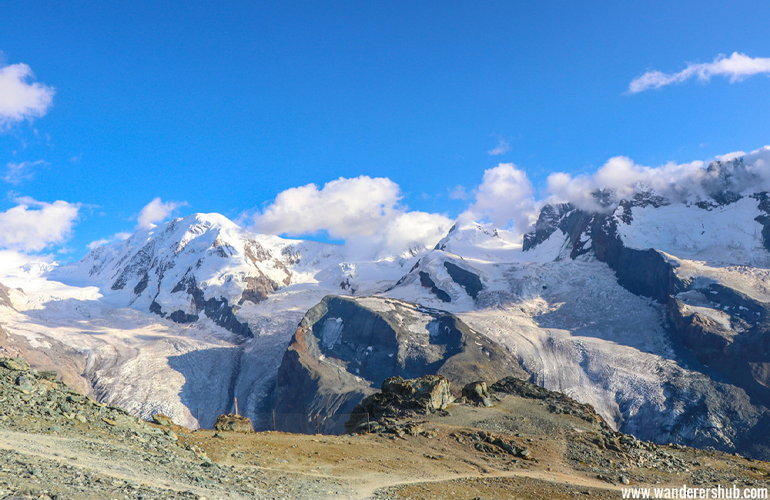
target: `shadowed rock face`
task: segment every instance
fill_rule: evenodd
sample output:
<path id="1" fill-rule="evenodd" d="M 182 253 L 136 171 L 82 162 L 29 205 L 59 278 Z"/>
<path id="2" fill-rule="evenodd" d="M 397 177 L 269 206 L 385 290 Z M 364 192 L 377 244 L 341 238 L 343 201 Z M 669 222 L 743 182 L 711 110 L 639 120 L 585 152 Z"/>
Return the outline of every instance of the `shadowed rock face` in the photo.
<path id="1" fill-rule="evenodd" d="M 446 292 L 437 287 L 435 283 L 428 273 L 421 271 L 419 273 L 420 278 L 420 282 L 422 286 L 431 290 L 438 298 L 444 302 L 451 302 L 451 296 Z"/>
<path id="2" fill-rule="evenodd" d="M 770 252 L 770 194 L 766 192 L 762 192 L 751 196 L 758 200 L 758 207 L 763 213 L 754 219 L 763 226 L 762 233 L 764 247 Z"/>
<path id="3" fill-rule="evenodd" d="M 478 379 L 495 379 L 512 374 L 524 375 L 523 371 L 512 357 L 485 337 L 475 332 L 455 316 L 438 310 L 431 310 L 398 300 L 373 297 L 358 299 L 328 295 L 306 314 L 293 337 L 279 369 L 273 399 L 276 413 L 304 415 L 348 413 L 363 399 L 390 377 L 414 378 L 431 374 L 444 375 L 451 383 L 461 385 Z M 311 430 L 312 422 L 306 417 L 297 430 Z M 341 432 L 345 417 L 336 424 L 335 429 Z"/>
<path id="4" fill-rule="evenodd" d="M 252 338 L 254 335 L 247 323 L 242 323 L 236 318 L 233 308 L 225 298 L 215 298 L 205 299 L 203 291 L 198 286 L 194 276 L 188 275 L 175 286 L 174 291 L 185 290 L 190 296 L 197 312 L 192 314 L 181 310 L 174 311 L 168 314 L 168 318 L 178 323 L 190 323 L 199 320 L 199 312 L 203 312 L 216 324 L 236 334 L 246 338 Z M 166 314 L 157 302 L 153 302 L 150 306 L 150 311 L 166 318 Z"/>
<path id="5" fill-rule="evenodd" d="M 478 294 L 483 288 L 482 282 L 477 274 L 466 270 L 450 262 L 445 261 L 444 266 L 452 279 L 454 281 L 463 287 L 466 291 L 473 299 L 477 298 Z"/>
<path id="6" fill-rule="evenodd" d="M 0 282 L 0 306 L 5 306 L 14 309 L 14 307 L 9 294 L 11 290 Z"/>
<path id="7" fill-rule="evenodd" d="M 613 269 L 620 285 L 635 294 L 652 298 L 665 305 L 674 333 L 675 341 L 694 355 L 709 383 L 703 383 L 697 390 L 701 395 L 701 404 L 692 401 L 692 387 L 679 387 L 679 381 L 671 380 L 669 394 L 689 400 L 694 406 L 682 415 L 679 425 L 696 429 L 707 425 L 710 414 L 730 415 L 732 439 L 737 450 L 761 458 L 770 457 L 770 433 L 760 428 L 770 415 L 770 306 L 732 288 L 709 280 L 699 284 L 697 279 L 678 277 L 676 265 L 662 253 L 654 248 L 642 250 L 625 247 L 617 229 L 619 221 L 609 214 L 587 213 L 568 204 L 544 207 L 533 232 L 524 237 L 524 249 L 530 249 L 545 241 L 559 229 L 566 235 L 571 258 L 590 253 Z M 651 205 L 657 208 L 665 204 L 661 199 L 639 196 L 633 200 L 620 202 L 624 209 L 620 223 L 633 221 L 633 207 Z M 694 310 L 692 304 L 718 311 L 728 317 L 728 326 Z M 770 215 L 762 215 L 755 219 L 763 225 L 762 235 L 765 247 L 770 249 Z M 696 446 L 720 446 L 707 440 L 704 433 L 687 431 L 694 441 L 687 443 Z M 709 210 L 716 206 L 733 203 L 741 198 L 727 193 L 702 209 Z M 770 214 L 770 199 L 765 192 L 754 196 L 761 211 Z"/>
<path id="8" fill-rule="evenodd" d="M 745 389 L 757 403 L 770 407 L 770 305 L 758 302 L 744 294 L 725 286 L 712 283 L 705 288 L 692 290 L 713 306 L 729 314 L 729 326 L 719 323 L 688 306 L 686 302 L 674 296 L 670 298 L 668 305 L 669 316 L 683 344 L 695 354 L 698 360 L 705 365 L 716 370 L 730 382 Z"/>

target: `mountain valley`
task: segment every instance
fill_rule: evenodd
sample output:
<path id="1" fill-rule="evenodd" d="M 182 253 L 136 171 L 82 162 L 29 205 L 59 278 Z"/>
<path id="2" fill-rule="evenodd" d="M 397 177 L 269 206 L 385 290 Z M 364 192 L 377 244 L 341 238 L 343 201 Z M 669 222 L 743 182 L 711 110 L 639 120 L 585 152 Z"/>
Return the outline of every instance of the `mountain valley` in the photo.
<path id="1" fill-rule="evenodd" d="M 255 234 L 216 214 L 194 214 L 137 233 L 123 241 L 95 248 L 80 262 L 60 266 L 42 263 L 5 271 L 0 281 L 0 352 L 5 356 L 24 356 L 40 369 L 56 369 L 65 381 L 100 402 L 117 406 L 145 420 L 161 412 L 188 429 L 211 428 L 217 415 L 233 411 L 237 397 L 240 412 L 254 420 L 257 430 L 268 430 L 275 412 L 296 431 L 312 431 L 317 416 L 326 421 L 325 431 L 340 431 L 347 414 L 389 376 L 445 375 L 456 387 L 478 379 L 492 381 L 512 374 L 593 406 L 611 428 L 644 440 L 736 452 L 759 459 L 770 459 L 770 356 L 768 272 L 770 203 L 766 194 L 737 189 L 734 182 L 753 160 L 738 159 L 709 165 L 701 196 L 677 197 L 642 186 L 623 200 L 612 193 L 595 193 L 596 209 L 561 202 L 543 206 L 531 232 L 522 237 L 487 224 L 459 221 L 434 248 L 410 247 L 402 253 L 363 258 L 349 254 L 344 246 Z"/>

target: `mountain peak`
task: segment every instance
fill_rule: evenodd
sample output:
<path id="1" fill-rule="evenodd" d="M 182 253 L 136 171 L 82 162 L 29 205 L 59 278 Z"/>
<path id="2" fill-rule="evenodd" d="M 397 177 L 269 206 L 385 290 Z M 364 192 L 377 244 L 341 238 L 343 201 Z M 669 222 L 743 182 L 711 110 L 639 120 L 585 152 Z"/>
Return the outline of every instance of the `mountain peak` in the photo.
<path id="1" fill-rule="evenodd" d="M 433 249 L 457 254 L 470 255 L 478 254 L 488 259 L 499 253 L 521 248 L 521 238 L 513 232 L 497 228 L 491 224 L 486 224 L 470 221 L 457 222 L 450 230 L 447 235 Z M 489 260 L 496 260 L 494 257 Z"/>

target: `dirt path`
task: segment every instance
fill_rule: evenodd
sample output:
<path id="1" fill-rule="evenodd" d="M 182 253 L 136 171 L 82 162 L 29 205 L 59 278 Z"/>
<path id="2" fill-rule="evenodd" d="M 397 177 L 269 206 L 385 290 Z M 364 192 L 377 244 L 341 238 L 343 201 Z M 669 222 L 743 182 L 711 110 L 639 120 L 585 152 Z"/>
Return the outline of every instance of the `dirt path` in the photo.
<path id="1" fill-rule="evenodd" d="M 0 430 L 0 447 L 4 452 L 10 450 L 22 455 L 39 459 L 66 464 L 81 471 L 108 477 L 123 481 L 134 482 L 151 488 L 175 490 L 181 492 L 192 491 L 201 496 L 211 495 L 211 491 L 189 484 L 179 483 L 157 468 L 134 458 L 133 450 L 111 446 L 107 452 L 94 453 L 92 450 L 100 448 L 104 444 L 82 439 L 33 434 Z M 232 498 L 246 498 L 239 495 Z"/>
<path id="2" fill-rule="evenodd" d="M 487 474 L 461 476 L 449 474 L 440 475 L 430 479 L 409 479 L 405 477 L 381 476 L 375 479 L 368 475 L 360 477 L 366 480 L 365 484 L 356 489 L 361 498 L 369 498 L 375 495 L 376 490 L 396 488 L 414 485 L 435 485 L 466 480 L 517 478 L 524 478 L 571 487 L 589 488 L 614 492 L 621 492 L 621 486 L 613 485 L 600 480 L 560 473 L 546 472 L 540 470 L 530 471 L 520 470 L 522 471 L 498 472 Z"/>

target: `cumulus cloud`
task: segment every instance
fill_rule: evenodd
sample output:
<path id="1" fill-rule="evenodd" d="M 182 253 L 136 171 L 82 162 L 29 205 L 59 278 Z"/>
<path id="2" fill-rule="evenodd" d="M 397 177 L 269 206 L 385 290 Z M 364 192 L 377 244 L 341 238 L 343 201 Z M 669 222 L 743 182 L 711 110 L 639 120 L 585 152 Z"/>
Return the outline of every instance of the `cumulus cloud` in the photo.
<path id="1" fill-rule="evenodd" d="M 278 194 L 273 203 L 254 216 L 252 221 L 253 229 L 262 233 L 295 235 L 314 234 L 324 231 L 332 238 L 344 239 L 349 247 L 369 252 L 384 251 L 401 251 L 412 245 L 431 246 L 447 233 L 453 221 L 442 215 L 411 211 L 400 205 L 401 195 L 400 186 L 389 179 L 360 176 L 355 178 L 341 178 L 327 183 L 321 188 L 314 184 L 288 189 Z"/>
<path id="2" fill-rule="evenodd" d="M 45 115 L 51 105 L 55 91 L 53 88 L 37 82 L 31 82 L 33 74 L 29 66 L 25 64 L 15 64 L 0 68 L 0 126 L 7 126 L 15 122 Z"/>
<path id="3" fill-rule="evenodd" d="M 288 189 L 278 194 L 274 202 L 254 217 L 254 225 L 257 230 L 268 233 L 309 234 L 325 231 L 332 237 L 344 239 L 354 235 L 372 236 L 381 229 L 383 224 L 393 216 L 401 197 L 399 185 L 386 178 L 371 178 L 367 176 L 360 176 L 355 178 L 341 178 L 327 183 L 320 189 L 314 184 Z"/>
<path id="4" fill-rule="evenodd" d="M 742 151 L 734 151 L 736 152 L 732 152 L 721 155 L 717 155 L 716 154 L 715 159 L 719 161 L 729 161 L 746 155 L 746 153 Z"/>
<path id="5" fill-rule="evenodd" d="M 163 221 L 177 209 L 188 204 L 185 202 L 178 202 L 174 201 L 168 202 L 162 202 L 159 196 L 145 206 L 140 212 L 137 219 L 137 229 L 148 229 L 153 227 L 158 223 Z"/>
<path id="6" fill-rule="evenodd" d="M 493 156 L 502 155 L 508 152 L 511 148 L 509 142 L 503 139 L 500 139 L 498 145 L 494 148 L 488 151 L 488 154 Z"/>
<path id="7" fill-rule="evenodd" d="M 3 178 L 4 181 L 10 184 L 18 185 L 25 181 L 30 180 L 35 176 L 35 167 L 46 164 L 41 160 L 34 162 L 19 162 L 21 163 L 10 162 L 6 165 L 6 169 Z"/>
<path id="8" fill-rule="evenodd" d="M 692 78 L 696 78 L 702 81 L 708 81 L 714 76 L 723 76 L 728 78 L 731 83 L 738 82 L 757 74 L 770 74 L 770 58 L 752 58 L 741 53 L 735 52 L 728 57 L 720 54 L 710 63 L 691 63 L 683 70 L 677 73 L 670 74 L 657 71 L 649 71 L 631 81 L 628 92 L 632 94 L 673 84 L 681 83 Z"/>
<path id="9" fill-rule="evenodd" d="M 702 200 L 728 189 L 738 193 L 745 193 L 770 189 L 770 147 L 766 146 L 749 154 L 738 152 L 717 156 L 716 160 L 723 163 L 715 164 L 698 161 L 680 164 L 671 162 L 655 167 L 639 165 L 628 157 L 620 156 L 611 158 L 593 174 L 576 176 L 565 173 L 552 173 L 547 180 L 547 188 L 551 195 L 548 202 L 570 202 L 582 209 L 593 211 L 605 210 L 615 205 L 602 206 L 596 195 L 601 192 L 609 193 L 612 201 L 631 198 L 637 192 L 653 192 L 671 201 Z M 740 160 L 737 165 L 732 160 Z"/>
<path id="10" fill-rule="evenodd" d="M 569 202 L 583 210 L 598 212 L 613 209 L 619 200 L 628 199 L 640 192 L 652 192 L 671 201 L 699 201 L 711 198 L 728 190 L 743 194 L 770 189 L 770 145 L 747 154 L 736 152 L 716 157 L 717 163 L 698 161 L 687 163 L 670 162 L 656 167 L 641 165 L 624 156 L 612 157 L 593 173 L 576 176 L 563 171 L 550 174 L 542 198 L 537 198 L 525 171 L 512 163 L 502 163 L 485 171 L 479 185 L 470 193 L 460 186 L 449 190 L 451 199 L 473 198 L 469 205 L 456 222 L 489 222 L 500 228 L 521 234 L 529 230 L 539 214 L 539 209 L 546 203 Z M 443 215 L 409 210 L 400 204 L 402 196 L 399 186 L 389 179 L 361 176 L 353 179 L 339 178 L 320 187 L 314 184 L 289 189 L 279 194 L 273 202 L 251 219 L 251 228 L 263 233 L 299 236 L 325 231 L 330 237 L 344 240 L 352 255 L 362 256 L 390 255 L 420 246 L 431 247 L 446 234 L 454 221 Z"/>
<path id="11" fill-rule="evenodd" d="M 565 173 L 553 173 L 547 179 L 548 189 L 552 196 L 552 201 L 568 201 L 583 209 L 597 211 L 607 209 L 599 204 L 595 194 L 602 191 L 611 192 L 614 200 L 632 197 L 635 192 L 652 190 L 661 195 L 676 200 L 691 196 L 703 196 L 701 183 L 705 173 L 704 162 L 698 161 L 682 164 L 670 162 L 658 167 L 640 166 L 627 157 L 619 156 L 611 158 L 591 176 L 584 175 L 575 177 Z"/>
<path id="12" fill-rule="evenodd" d="M 52 203 L 40 202 L 30 198 L 19 198 L 15 200 L 18 205 L 4 212 L 0 212 L 0 248 L 28 252 L 35 252 L 40 251 L 51 245 L 60 244 L 69 238 L 79 214 L 80 204 L 75 204 L 62 201 L 56 201 Z"/>
<path id="13" fill-rule="evenodd" d="M 413 250 L 422 250 L 426 248 L 432 248 L 439 240 L 445 236 L 455 222 L 444 215 L 417 211 L 408 212 L 397 212 L 384 224 L 379 232 L 372 236 L 352 235 L 345 240 L 349 255 L 355 258 L 383 257 L 407 254 Z"/>
<path id="14" fill-rule="evenodd" d="M 475 191 L 474 203 L 461 215 L 461 219 L 472 220 L 478 220 L 485 219 L 502 228 L 512 227 L 518 232 L 524 232 L 532 223 L 536 215 L 536 203 L 534 199 L 532 185 L 524 171 L 519 169 L 513 163 L 502 163 L 495 167 L 485 171 L 481 183 Z"/>

